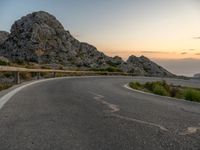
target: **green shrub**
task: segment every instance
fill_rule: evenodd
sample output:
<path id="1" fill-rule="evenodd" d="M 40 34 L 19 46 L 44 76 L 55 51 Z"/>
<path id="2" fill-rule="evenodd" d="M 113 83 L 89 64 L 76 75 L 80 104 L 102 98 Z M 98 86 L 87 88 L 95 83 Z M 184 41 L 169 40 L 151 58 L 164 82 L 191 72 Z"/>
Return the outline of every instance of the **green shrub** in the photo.
<path id="1" fill-rule="evenodd" d="M 170 92 L 170 96 L 173 97 L 179 97 L 180 93 L 180 92 L 179 88 L 175 87 L 172 86 L 169 91 Z"/>
<path id="2" fill-rule="evenodd" d="M 164 96 L 168 96 L 169 94 L 167 90 L 162 86 L 158 84 L 155 84 L 153 88 L 153 93 L 156 94 Z"/>
<path id="3" fill-rule="evenodd" d="M 157 81 L 155 82 L 146 82 L 145 84 L 141 84 L 138 82 L 130 82 L 129 85 L 131 88 L 144 91 L 147 92 L 151 92 L 158 95 L 165 96 L 176 97 L 174 98 L 184 99 L 192 101 L 200 102 L 200 89 L 198 89 L 187 87 L 175 86 L 172 84 L 168 84 L 164 81 Z"/>
<path id="4" fill-rule="evenodd" d="M 21 72 L 20 75 L 21 79 L 24 80 L 31 80 L 32 78 L 32 73 L 28 72 Z"/>
<path id="5" fill-rule="evenodd" d="M 6 62 L 0 60 L 0 66 L 5 66 L 10 64 Z"/>
<path id="6" fill-rule="evenodd" d="M 138 90 L 142 88 L 142 85 L 138 82 L 130 82 L 129 85 L 131 88 Z"/>
<path id="7" fill-rule="evenodd" d="M 187 89 L 183 91 L 183 94 L 186 100 L 193 101 L 195 101 L 200 102 L 200 91 L 193 89 Z"/>
<path id="8" fill-rule="evenodd" d="M 13 84 L 1 83 L 0 84 L 0 91 L 3 90 L 10 88 L 12 85 Z"/>
<path id="9" fill-rule="evenodd" d="M 53 69 L 49 66 L 41 66 L 41 69 Z"/>
<path id="10" fill-rule="evenodd" d="M 165 91 L 170 91 L 170 87 L 174 86 L 172 84 L 171 86 L 167 84 L 165 80 L 164 80 L 160 82 L 160 86 L 161 85 L 167 90 Z"/>
<path id="11" fill-rule="evenodd" d="M 111 72 L 121 72 L 123 71 L 119 69 L 114 67 L 109 67 L 105 69 L 106 71 Z"/>
<path id="12" fill-rule="evenodd" d="M 124 72 L 120 69 L 115 67 L 109 67 L 105 68 L 92 68 L 91 71 L 95 71 L 106 72 Z"/>
<path id="13" fill-rule="evenodd" d="M 161 86 L 162 87 L 167 91 L 171 90 L 170 89 L 170 86 L 166 83 L 167 82 L 163 80 L 163 81 L 150 82 L 146 82 L 144 85 L 144 89 L 145 88 L 150 91 L 153 91 L 156 86 Z"/>
<path id="14" fill-rule="evenodd" d="M 145 88 L 150 91 L 154 90 L 153 89 L 153 83 L 151 82 L 147 82 L 144 84 L 144 88 Z"/>
<path id="15" fill-rule="evenodd" d="M 13 73 L 9 72 L 1 72 L 0 74 L 0 78 L 10 78 L 14 77 Z"/>

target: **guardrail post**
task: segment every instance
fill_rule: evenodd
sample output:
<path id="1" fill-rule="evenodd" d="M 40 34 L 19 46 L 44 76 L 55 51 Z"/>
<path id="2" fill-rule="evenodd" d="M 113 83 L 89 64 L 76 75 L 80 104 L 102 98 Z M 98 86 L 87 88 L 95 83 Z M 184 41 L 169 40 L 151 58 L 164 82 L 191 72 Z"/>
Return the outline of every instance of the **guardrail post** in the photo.
<path id="1" fill-rule="evenodd" d="M 16 84 L 20 84 L 20 73 L 19 72 L 15 72 L 15 82 Z"/>
<path id="2" fill-rule="evenodd" d="M 57 77 L 56 76 L 56 72 L 53 72 L 53 78 Z"/>
<path id="3" fill-rule="evenodd" d="M 40 72 L 37 72 L 37 78 L 39 81 L 40 77 Z"/>

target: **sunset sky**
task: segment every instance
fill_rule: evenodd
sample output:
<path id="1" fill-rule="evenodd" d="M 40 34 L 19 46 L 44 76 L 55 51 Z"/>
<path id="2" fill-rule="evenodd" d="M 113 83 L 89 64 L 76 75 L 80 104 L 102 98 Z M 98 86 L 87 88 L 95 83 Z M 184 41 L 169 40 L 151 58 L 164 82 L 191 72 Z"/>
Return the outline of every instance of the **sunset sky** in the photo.
<path id="1" fill-rule="evenodd" d="M 187 58 L 194 59 L 200 59 L 200 0 L 0 0 L 0 30 L 4 30 L 9 31 L 12 24 L 16 20 L 30 12 L 41 10 L 47 11 L 57 17 L 58 20 L 62 23 L 66 30 L 69 30 L 75 37 L 81 41 L 87 42 L 95 46 L 100 50 L 111 56 L 118 55 L 125 59 L 130 55 L 135 55 L 137 56 L 144 55 L 154 60 L 179 59 Z M 196 66 L 196 71 L 200 73 L 200 67 Z"/>

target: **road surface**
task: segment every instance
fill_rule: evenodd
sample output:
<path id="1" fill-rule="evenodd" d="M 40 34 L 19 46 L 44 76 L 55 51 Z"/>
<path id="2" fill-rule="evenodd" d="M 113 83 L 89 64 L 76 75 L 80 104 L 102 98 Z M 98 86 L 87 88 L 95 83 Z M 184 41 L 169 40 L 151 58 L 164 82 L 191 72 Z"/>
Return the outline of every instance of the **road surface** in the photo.
<path id="1" fill-rule="evenodd" d="M 130 90 L 123 86 L 132 80 L 136 80 L 144 82 L 158 80 L 154 78 L 130 77 L 86 77 L 84 78 L 57 79 L 34 84 L 22 89 L 13 96 L 0 110 L 0 149 L 3 150 L 141 150 L 168 150 L 187 150 L 189 149 L 200 150 L 200 104 L 195 103 L 182 100 L 177 100 L 169 98 L 146 94 Z M 189 86 L 200 87 L 200 82 L 196 82 L 179 80 L 171 80 L 166 80 L 175 84 L 180 84 Z"/>

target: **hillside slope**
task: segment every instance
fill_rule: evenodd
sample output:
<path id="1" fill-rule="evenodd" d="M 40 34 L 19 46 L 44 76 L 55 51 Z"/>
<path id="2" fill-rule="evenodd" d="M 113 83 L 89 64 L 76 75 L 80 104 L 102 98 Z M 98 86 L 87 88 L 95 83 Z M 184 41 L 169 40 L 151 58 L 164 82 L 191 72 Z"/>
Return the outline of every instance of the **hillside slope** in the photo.
<path id="1" fill-rule="evenodd" d="M 9 33 L 4 31 L 0 31 L 0 45 L 4 43 L 5 41 L 6 40 L 7 40 Z"/>
<path id="2" fill-rule="evenodd" d="M 0 55 L 8 58 L 11 62 L 18 63 L 27 63 L 31 62 L 41 64 L 57 64 L 65 66 L 76 67 L 88 68 L 103 69 L 110 67 L 116 68 L 126 72 L 131 72 L 139 75 L 162 76 L 174 76 L 172 74 L 148 59 L 143 56 L 139 57 L 131 56 L 125 63 L 121 58 L 117 56 L 113 58 L 105 55 L 105 54 L 99 51 L 93 46 L 89 44 L 81 42 L 76 39 L 71 35 L 69 31 L 66 31 L 60 22 L 52 15 L 48 13 L 43 11 L 39 11 L 25 16 L 18 20 L 13 24 L 11 28 L 11 32 L 8 37 L 5 41 L 1 43 L 0 48 Z"/>

